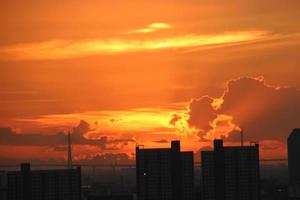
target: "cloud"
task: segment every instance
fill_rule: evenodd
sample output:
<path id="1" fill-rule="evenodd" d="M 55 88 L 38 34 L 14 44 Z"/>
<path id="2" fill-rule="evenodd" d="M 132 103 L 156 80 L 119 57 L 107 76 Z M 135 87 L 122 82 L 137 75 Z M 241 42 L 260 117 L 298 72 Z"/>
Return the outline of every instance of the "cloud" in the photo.
<path id="1" fill-rule="evenodd" d="M 0 128 L 0 144 L 2 145 L 6 145 L 27 146 L 46 146 L 63 145 L 67 143 L 66 136 L 64 133 L 58 133 L 54 135 L 31 134 L 18 134 L 14 132 L 11 128 Z"/>
<path id="2" fill-rule="evenodd" d="M 245 77 L 231 80 L 227 82 L 226 87 L 222 96 L 218 98 L 220 103 L 217 107 L 212 105 L 214 98 L 206 96 L 199 99 L 193 100 L 190 104 L 189 118 L 188 122 L 190 126 L 198 128 L 200 138 L 213 139 L 217 137 L 226 138 L 231 141 L 236 141 L 240 138 L 236 136 L 241 127 L 244 131 L 244 136 L 247 141 L 275 140 L 285 142 L 288 135 L 292 129 L 299 126 L 300 118 L 300 91 L 294 88 L 286 87 L 280 87 L 268 85 L 263 77 L 255 78 Z"/>
<path id="3" fill-rule="evenodd" d="M 216 114 L 215 111 L 212 106 L 213 100 L 214 99 L 208 96 L 204 96 L 198 99 L 192 99 L 192 100 L 189 106 L 189 115 L 188 124 L 192 127 L 198 128 L 201 132 L 205 132 L 209 130 L 210 126 L 208 122 L 212 121 L 216 118 Z"/>
<path id="4" fill-rule="evenodd" d="M 244 129 L 245 137 L 251 140 L 262 140 L 275 139 L 285 141 L 287 136 L 292 129 L 299 126 L 300 118 L 300 91 L 294 88 L 270 86 L 266 82 L 264 78 L 249 78 L 241 78 L 229 81 L 227 85 L 227 89 L 222 97 L 224 101 L 219 111 L 220 112 L 229 115 L 233 117 L 233 122 L 237 124 Z"/>
<path id="5" fill-rule="evenodd" d="M 159 22 L 155 23 L 152 23 L 147 26 L 143 28 L 132 30 L 125 32 L 126 34 L 141 33 L 148 33 L 155 32 L 160 30 L 169 29 L 172 27 L 170 24 Z"/>
<path id="6" fill-rule="evenodd" d="M 194 47 L 205 47 L 218 45 L 233 44 L 244 42 L 258 41 L 271 38 L 275 36 L 265 31 L 249 31 L 247 32 L 236 32 L 217 34 L 206 35 L 192 34 L 178 35 L 160 38 L 144 39 L 131 39 L 115 38 L 104 40 L 99 39 L 78 41 L 56 40 L 32 43 L 26 43 L 0 47 L 0 59 L 7 60 L 42 60 L 63 59 L 83 57 L 97 55 L 117 54 L 133 52 L 153 51 L 157 50 L 168 49 Z M 152 27 L 162 27 L 162 24 L 152 24 Z"/>
<path id="7" fill-rule="evenodd" d="M 32 134 L 28 133 L 24 134 L 18 134 L 14 132 L 11 128 L 0 128 L 0 145 L 28 146 L 49 146 L 54 147 L 54 151 L 63 151 L 67 142 L 67 137 L 65 133 L 59 133 L 51 135 L 41 134 Z M 85 134 L 92 130 L 87 122 L 81 120 L 78 126 L 74 127 L 72 133 L 72 144 L 77 145 L 88 145 L 95 146 L 102 149 L 116 149 L 120 145 L 126 145 L 130 142 L 136 142 L 131 138 L 121 138 L 115 139 L 117 138 L 109 137 L 104 135 L 96 139 L 90 139 L 85 137 Z"/>
<path id="8" fill-rule="evenodd" d="M 169 124 L 175 126 L 177 122 L 181 120 L 182 118 L 183 117 L 178 114 L 174 114 L 170 121 L 169 120 Z"/>
<path id="9" fill-rule="evenodd" d="M 134 158 L 131 156 L 125 153 L 105 153 L 101 154 L 97 153 L 99 154 L 85 155 L 77 157 L 73 155 L 73 163 L 76 165 L 82 165 L 87 164 L 100 165 L 127 164 L 134 164 L 135 162 Z M 62 165 L 66 165 L 66 159 L 62 157 L 59 157 L 51 158 L 43 156 L 42 158 L 21 158 L 15 157 L 11 158 L 3 157 L 0 156 L 0 160 L 4 163 L 8 164 L 9 165 L 19 165 L 20 162 L 29 162 L 33 164 L 33 165 L 37 164 L 46 165 L 50 163 L 53 164 Z"/>
<path id="10" fill-rule="evenodd" d="M 84 135 L 89 138 L 97 138 L 104 135 L 117 135 L 121 137 L 125 134 L 142 133 L 148 132 L 157 133 L 173 133 L 176 127 L 169 125 L 170 118 L 176 110 L 179 115 L 181 112 L 181 107 L 177 107 L 167 108 L 163 107 L 151 108 L 144 108 L 124 110 L 118 110 L 92 111 L 79 113 L 57 114 L 43 115 L 31 117 L 19 118 L 16 119 L 23 127 L 28 126 L 27 132 L 32 130 L 32 127 L 37 127 L 38 129 L 45 128 L 44 131 L 52 129 L 52 127 L 58 127 L 55 129 L 63 129 L 60 127 L 67 127 L 74 126 L 74 123 L 84 119 L 92 128 Z M 83 125 L 82 129 L 89 129 Z"/>
<path id="11" fill-rule="evenodd" d="M 99 154 L 91 156 L 87 158 L 82 159 L 77 161 L 77 163 L 84 164 L 122 164 L 133 164 L 135 160 L 125 153 L 107 153 L 105 154 Z"/>
<path id="12" fill-rule="evenodd" d="M 164 139 L 159 140 L 154 141 L 152 142 L 159 143 L 169 143 L 168 140 Z"/>

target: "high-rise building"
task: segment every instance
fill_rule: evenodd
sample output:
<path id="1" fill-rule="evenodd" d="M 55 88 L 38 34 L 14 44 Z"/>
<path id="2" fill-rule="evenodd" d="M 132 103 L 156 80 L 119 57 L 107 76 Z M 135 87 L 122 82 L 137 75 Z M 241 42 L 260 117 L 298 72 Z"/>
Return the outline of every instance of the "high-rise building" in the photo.
<path id="1" fill-rule="evenodd" d="M 288 138 L 288 160 L 289 176 L 290 184 L 292 184 L 292 185 L 296 184 L 300 185 L 300 161 L 299 157 L 300 149 L 300 128 L 296 128 L 298 129 L 294 129 Z"/>
<path id="2" fill-rule="evenodd" d="M 171 148 L 146 149 L 138 147 L 136 149 L 136 174 L 137 196 L 138 200 L 193 200 L 193 189 L 194 185 L 193 176 L 194 171 L 193 166 L 193 152 L 180 152 L 180 141 L 172 141 Z"/>
<path id="3" fill-rule="evenodd" d="M 40 170 L 30 170 L 30 164 L 24 162 L 21 166 L 21 171 L 11 171 L 7 173 L 8 197 L 9 200 L 81 200 L 81 171 L 80 167 L 69 169 Z"/>
<path id="4" fill-rule="evenodd" d="M 203 187 L 202 194 L 204 200 L 256 200 L 260 199 L 260 191 L 259 158 L 259 145 L 254 143 L 249 146 L 233 146 L 223 147 L 223 140 L 214 140 L 214 149 L 211 151 L 201 151 L 202 169 L 202 175 Z"/>
<path id="5" fill-rule="evenodd" d="M 289 199 L 300 199 L 300 161 L 299 157 L 300 147 L 300 128 L 295 128 L 289 136 L 287 141 L 288 147 L 288 159 L 289 179 L 289 192 L 288 190 Z"/>
<path id="6" fill-rule="evenodd" d="M 4 171 L 0 171 L 0 200 L 7 200 L 6 196 L 7 194 L 7 190 L 6 181 L 7 183 L 6 178 L 6 172 Z"/>

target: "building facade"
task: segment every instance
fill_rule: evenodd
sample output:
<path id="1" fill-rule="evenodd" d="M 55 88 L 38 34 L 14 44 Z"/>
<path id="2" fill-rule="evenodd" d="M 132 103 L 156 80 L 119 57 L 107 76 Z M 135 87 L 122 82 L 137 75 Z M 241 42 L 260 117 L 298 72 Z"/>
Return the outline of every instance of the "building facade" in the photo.
<path id="1" fill-rule="evenodd" d="M 299 157 L 300 149 L 300 128 L 295 128 L 289 136 L 287 141 L 288 149 L 288 160 L 289 180 L 289 189 L 288 191 L 289 199 L 300 199 L 300 161 Z"/>
<path id="2" fill-rule="evenodd" d="M 8 172 L 7 177 L 7 182 L 8 190 L 7 194 L 9 200 L 81 200 L 81 171 L 80 167 L 69 169 L 42 170 L 30 170 L 30 164 L 21 164 L 21 171 L 14 171 Z"/>
<path id="3" fill-rule="evenodd" d="M 0 200 L 5 200 L 7 199 L 6 195 L 7 197 L 7 187 L 6 182 L 7 184 L 6 177 L 6 172 L 4 171 L 0 171 Z"/>
<path id="4" fill-rule="evenodd" d="M 136 149 L 136 174 L 137 196 L 138 200 L 192 200 L 193 198 L 194 177 L 193 158 L 193 152 L 180 152 L 180 141 L 172 141 L 171 148 L 149 149 L 145 149 L 138 147 Z"/>
<path id="5" fill-rule="evenodd" d="M 214 150 L 210 151 L 201 151 L 202 169 L 202 181 L 203 185 L 202 196 L 204 200 L 260 200 L 260 186 L 259 163 L 259 144 L 253 144 L 249 146 L 245 146 L 223 147 L 223 140 L 214 140 Z"/>
<path id="6" fill-rule="evenodd" d="M 296 129 L 294 129 L 288 138 L 288 162 L 289 174 L 289 178 L 290 184 L 294 185 L 295 184 L 300 185 L 300 161 L 299 157 L 300 149 L 300 128 Z"/>

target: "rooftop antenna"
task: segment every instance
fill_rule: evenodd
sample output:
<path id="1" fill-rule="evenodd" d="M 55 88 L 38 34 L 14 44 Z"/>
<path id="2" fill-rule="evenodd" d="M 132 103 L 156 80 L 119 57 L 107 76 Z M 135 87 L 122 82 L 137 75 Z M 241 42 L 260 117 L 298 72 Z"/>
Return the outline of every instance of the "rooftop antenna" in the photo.
<path id="1" fill-rule="evenodd" d="M 72 146 L 71 141 L 71 133 L 69 130 L 68 135 L 68 169 L 72 169 L 72 147 L 71 144 Z"/>
<path id="2" fill-rule="evenodd" d="M 241 135 L 241 145 L 243 148 L 244 144 L 244 140 L 243 142 L 244 138 L 243 130 L 242 128 L 240 133 Z"/>

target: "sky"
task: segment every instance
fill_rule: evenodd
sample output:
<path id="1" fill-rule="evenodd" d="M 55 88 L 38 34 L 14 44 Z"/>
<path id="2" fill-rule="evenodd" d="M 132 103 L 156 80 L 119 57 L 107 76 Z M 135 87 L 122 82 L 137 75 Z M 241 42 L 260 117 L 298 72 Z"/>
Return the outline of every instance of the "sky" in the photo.
<path id="1" fill-rule="evenodd" d="M 62 161 L 66 159 L 66 133 L 71 131 L 73 140 L 73 156 L 75 161 L 114 162 L 128 162 L 134 160 L 135 146 L 140 145 L 147 147 L 170 147 L 170 140 L 181 140 L 182 149 L 195 152 L 195 160 L 199 160 L 199 151 L 211 148 L 213 139 L 220 138 L 224 139 L 226 145 L 239 145 L 239 132 L 243 130 L 246 144 L 252 141 L 260 142 L 260 156 L 267 159 L 274 158 L 286 158 L 286 138 L 293 129 L 300 126 L 300 70 L 299 63 L 300 39 L 299 12 L 300 2 L 296 0 L 247 0 L 243 1 L 191 0 L 167 0 L 163 1 L 117 0 L 106 1 L 90 0 L 31 0 L 25 1 L 1 0 L 0 8 L 0 159 L 7 161 Z"/>

